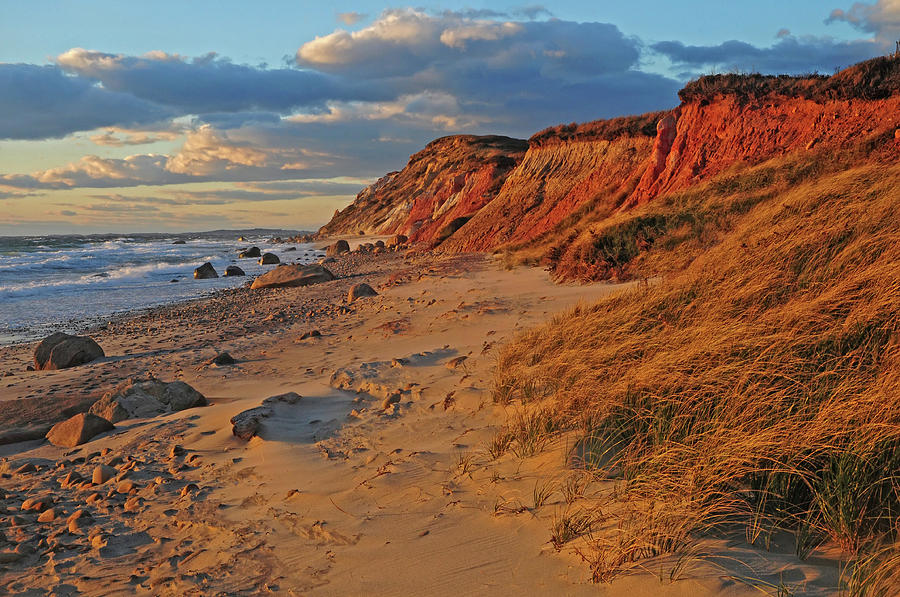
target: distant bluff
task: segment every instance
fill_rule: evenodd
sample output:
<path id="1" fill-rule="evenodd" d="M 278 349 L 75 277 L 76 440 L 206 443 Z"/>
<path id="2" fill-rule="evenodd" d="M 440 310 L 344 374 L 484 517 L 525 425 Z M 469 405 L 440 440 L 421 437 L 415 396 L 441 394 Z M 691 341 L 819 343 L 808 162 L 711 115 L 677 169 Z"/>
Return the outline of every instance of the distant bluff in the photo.
<path id="1" fill-rule="evenodd" d="M 700 78 L 679 91 L 680 105 L 669 111 L 578 124 L 560 125 L 537 133 L 527 142 L 505 137 L 454 136 L 437 139 L 411 158 L 405 169 L 387 175 L 360 193 L 354 203 L 337 213 L 318 234 L 406 234 L 412 240 L 447 251 L 479 251 L 538 244 L 552 236 L 557 259 L 581 233 L 578 222 L 600 220 L 640 206 L 659 197 L 702 183 L 721 173 L 795 152 L 840 151 L 867 138 L 888 151 L 898 151 L 894 133 L 900 128 L 900 57 L 881 57 L 856 65 L 831 76 L 714 75 Z"/>

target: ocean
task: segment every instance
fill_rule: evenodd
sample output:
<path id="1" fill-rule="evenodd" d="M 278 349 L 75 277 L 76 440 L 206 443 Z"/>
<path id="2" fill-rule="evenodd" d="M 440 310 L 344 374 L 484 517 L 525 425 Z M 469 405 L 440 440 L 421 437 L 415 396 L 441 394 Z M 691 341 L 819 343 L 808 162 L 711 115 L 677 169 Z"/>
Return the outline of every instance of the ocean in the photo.
<path id="1" fill-rule="evenodd" d="M 274 252 L 283 262 L 310 263 L 325 255 L 304 243 L 271 244 L 267 240 L 278 234 L 271 231 L 216 231 L 218 232 L 177 234 L 72 235 L 0 237 L 0 345 L 35 340 L 55 331 L 73 331 L 112 315 L 204 296 L 219 290 L 240 286 L 276 265 L 257 265 L 257 259 L 238 259 L 239 249 L 256 246 L 263 252 Z M 242 268 L 247 276 L 200 280 L 193 279 L 193 270 L 209 260 L 221 277 L 227 265 L 234 264 Z M 291 236 L 290 232 L 278 231 L 283 236 Z M 177 240 L 183 240 L 185 244 L 172 244 Z M 297 251 L 285 251 L 294 246 Z"/>

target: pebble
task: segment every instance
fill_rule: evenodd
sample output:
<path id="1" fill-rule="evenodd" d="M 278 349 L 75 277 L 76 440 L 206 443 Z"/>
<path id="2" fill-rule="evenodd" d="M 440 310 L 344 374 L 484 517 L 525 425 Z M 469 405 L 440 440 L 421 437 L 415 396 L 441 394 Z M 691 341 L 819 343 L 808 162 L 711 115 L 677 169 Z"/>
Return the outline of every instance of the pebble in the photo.
<path id="1" fill-rule="evenodd" d="M 42 513 L 38 518 L 38 522 L 50 522 L 55 520 L 57 516 L 56 508 L 49 508 Z"/>
<path id="2" fill-rule="evenodd" d="M 116 469 L 111 466 L 100 464 L 94 470 L 92 476 L 92 481 L 94 485 L 101 485 L 105 483 L 110 479 L 114 477 L 117 473 Z"/>

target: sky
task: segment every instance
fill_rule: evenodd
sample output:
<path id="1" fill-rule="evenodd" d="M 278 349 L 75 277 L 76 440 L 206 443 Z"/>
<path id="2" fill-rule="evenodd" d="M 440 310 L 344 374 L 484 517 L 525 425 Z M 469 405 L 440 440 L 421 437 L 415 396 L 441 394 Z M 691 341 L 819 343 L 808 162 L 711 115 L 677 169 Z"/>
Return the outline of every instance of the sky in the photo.
<path id="1" fill-rule="evenodd" d="M 437 137 L 452 134 L 502 134 L 525 138 L 547 126 L 664 109 L 677 105 L 677 90 L 693 77 L 716 72 L 827 73 L 892 50 L 900 35 L 900 0 L 760 0 L 748 1 L 696 0 L 570 0 L 539 4 L 433 2 L 411 5 L 376 2 L 236 1 L 0 0 L 0 235 L 199 230 L 264 227 L 314 230 L 350 201 L 361 188 L 389 171 L 402 169 L 409 156 Z"/>

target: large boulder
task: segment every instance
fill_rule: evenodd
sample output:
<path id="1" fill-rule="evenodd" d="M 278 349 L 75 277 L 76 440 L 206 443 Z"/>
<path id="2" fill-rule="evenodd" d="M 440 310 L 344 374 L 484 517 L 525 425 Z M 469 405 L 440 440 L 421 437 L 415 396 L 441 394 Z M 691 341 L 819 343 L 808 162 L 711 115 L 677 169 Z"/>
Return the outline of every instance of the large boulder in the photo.
<path id="1" fill-rule="evenodd" d="M 36 370 L 57 370 L 84 364 L 105 356 L 104 351 L 93 339 L 85 336 L 75 336 L 63 333 L 57 332 L 39 342 L 34 350 L 34 366 Z"/>
<path id="2" fill-rule="evenodd" d="M 400 247 L 404 245 L 408 242 L 408 238 L 404 235 L 398 234 L 390 238 L 386 244 L 387 248 L 396 248 Z"/>
<path id="3" fill-rule="evenodd" d="M 275 264 L 279 264 L 280 260 L 278 256 L 272 253 L 267 252 L 261 256 L 258 262 L 261 265 Z"/>
<path id="4" fill-rule="evenodd" d="M 216 271 L 210 262 L 207 262 L 195 269 L 193 275 L 195 279 L 210 279 L 219 277 Z"/>
<path id="5" fill-rule="evenodd" d="M 114 425 L 108 420 L 91 413 L 80 413 L 64 421 L 57 423 L 47 432 L 46 437 L 53 445 L 72 448 L 90 440 L 98 434 L 114 429 Z"/>
<path id="6" fill-rule="evenodd" d="M 337 241 L 333 244 L 327 247 L 326 252 L 326 256 L 335 256 L 340 255 L 344 253 L 350 252 L 349 243 L 345 240 L 342 239 Z"/>
<path id="7" fill-rule="evenodd" d="M 230 265 L 226 267 L 224 274 L 225 277 L 240 276 L 245 276 L 245 272 L 239 267 L 234 265 Z"/>
<path id="8" fill-rule="evenodd" d="M 115 423 L 126 419 L 150 417 L 200 406 L 205 406 L 207 402 L 204 396 L 189 385 L 181 381 L 165 382 L 152 377 L 145 378 L 135 378 L 127 380 L 92 405 L 90 412 Z"/>
<path id="9" fill-rule="evenodd" d="M 239 253 L 239 258 L 253 258 L 260 257 L 261 253 L 259 248 L 254 246 L 247 249 L 243 250 Z"/>
<path id="10" fill-rule="evenodd" d="M 365 283 L 360 283 L 353 286 L 348 293 L 348 302 L 353 302 L 360 298 L 372 296 L 377 296 L 378 294 L 372 287 Z"/>
<path id="11" fill-rule="evenodd" d="M 326 268 L 317 264 L 309 265 L 284 265 L 276 268 L 256 278 L 250 287 L 253 289 L 262 288 L 295 287 L 306 286 L 327 281 L 334 280 L 335 276 Z"/>

